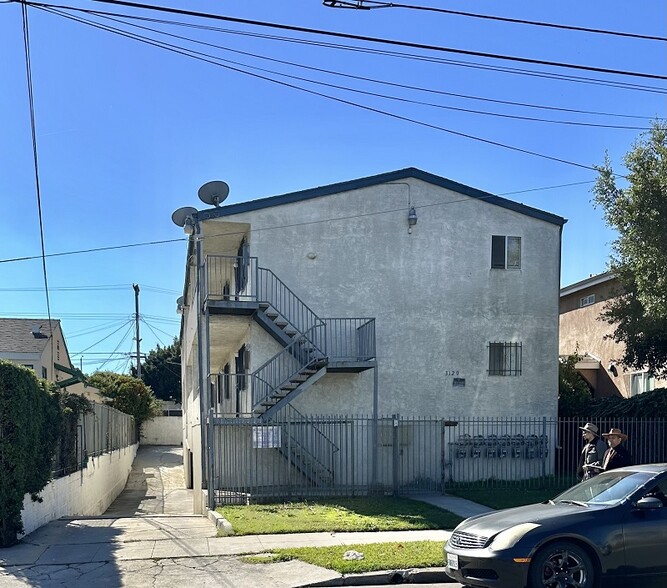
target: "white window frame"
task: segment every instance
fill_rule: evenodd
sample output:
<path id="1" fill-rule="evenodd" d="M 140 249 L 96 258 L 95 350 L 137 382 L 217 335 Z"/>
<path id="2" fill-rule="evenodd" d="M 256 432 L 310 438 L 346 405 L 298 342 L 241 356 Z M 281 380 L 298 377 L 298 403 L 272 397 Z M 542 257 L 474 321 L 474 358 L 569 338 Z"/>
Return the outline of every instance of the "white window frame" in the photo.
<path id="1" fill-rule="evenodd" d="M 520 270 L 522 266 L 521 262 L 522 252 L 522 238 L 518 236 L 492 235 L 491 269 Z M 503 238 L 504 255 L 503 266 L 495 265 L 494 264 L 493 246 L 494 238 Z"/>
<path id="2" fill-rule="evenodd" d="M 636 396 L 643 393 L 651 391 L 655 388 L 655 378 L 647 372 L 636 372 L 631 374 L 630 375 L 630 384 L 629 388 L 630 396 Z"/>
<path id="3" fill-rule="evenodd" d="M 595 294 L 590 294 L 581 298 L 580 297 L 580 301 L 579 306 L 582 307 L 588 306 L 594 304 L 596 300 L 596 298 Z"/>

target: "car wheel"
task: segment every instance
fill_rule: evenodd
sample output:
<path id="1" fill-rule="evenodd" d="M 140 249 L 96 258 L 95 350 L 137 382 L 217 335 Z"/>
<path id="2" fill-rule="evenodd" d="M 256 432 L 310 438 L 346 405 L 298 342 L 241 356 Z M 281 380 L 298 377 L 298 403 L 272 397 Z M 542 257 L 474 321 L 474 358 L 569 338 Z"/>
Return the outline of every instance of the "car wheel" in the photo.
<path id="1" fill-rule="evenodd" d="M 530 588 L 592 588 L 595 584 L 595 570 L 592 560 L 585 551 L 574 543 L 566 542 L 555 542 L 539 550 L 533 558 L 530 570 Z"/>

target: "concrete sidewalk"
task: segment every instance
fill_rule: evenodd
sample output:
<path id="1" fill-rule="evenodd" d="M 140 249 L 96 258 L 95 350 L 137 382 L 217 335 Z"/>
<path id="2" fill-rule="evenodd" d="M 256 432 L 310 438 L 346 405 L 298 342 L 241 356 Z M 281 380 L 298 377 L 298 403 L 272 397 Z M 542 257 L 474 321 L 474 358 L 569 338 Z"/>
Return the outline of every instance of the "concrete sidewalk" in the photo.
<path id="1" fill-rule="evenodd" d="M 19 545 L 0 550 L 0 587 L 35 586 L 42 588 L 81 588 L 102 585 L 111 587 L 152 588 L 227 586 L 238 588 L 264 586 L 291 588 L 310 585 L 361 585 L 378 582 L 378 578 L 390 581 L 395 571 L 344 578 L 338 573 L 297 561 L 258 565 L 244 563 L 237 557 L 242 554 L 266 553 L 280 547 L 339 546 L 385 542 L 433 541 L 444 542 L 451 532 L 443 530 L 354 533 L 316 533 L 217 537 L 216 527 L 208 518 L 192 514 L 192 493 L 183 487 L 180 448 L 141 447 L 138 453 L 126 489 L 103 516 L 62 519 L 50 523 L 25 537 Z M 433 494 L 418 498 L 466 517 L 488 509 L 460 498 Z M 448 581 L 443 569 L 421 571 L 408 579 L 412 582 L 419 581 L 419 574 L 431 581 Z"/>

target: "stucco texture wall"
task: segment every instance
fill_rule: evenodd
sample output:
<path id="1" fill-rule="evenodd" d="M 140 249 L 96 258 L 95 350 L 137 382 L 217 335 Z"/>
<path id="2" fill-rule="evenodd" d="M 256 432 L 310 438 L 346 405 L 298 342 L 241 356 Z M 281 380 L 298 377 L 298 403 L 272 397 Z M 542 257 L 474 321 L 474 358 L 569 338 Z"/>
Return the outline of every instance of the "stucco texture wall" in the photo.
<path id="1" fill-rule="evenodd" d="M 379 376 L 379 414 L 482 416 L 555 416 L 557 401 L 558 308 L 560 231 L 558 226 L 412 178 L 402 183 L 381 185 L 225 217 L 225 222 L 251 223 L 250 254 L 259 258 L 259 265 L 270 269 L 321 317 L 375 317 Z M 318 413 L 368 413 L 372 405 L 373 377 L 371 371 L 364 374 L 327 375 L 297 401 L 296 406 Z M 520 376 L 488 376 L 488 342 L 522 342 L 522 372 Z M 521 236 L 522 242 L 522 266 L 520 270 L 490 269 L 491 235 Z M 418 222 L 409 235 L 407 218 L 409 204 L 417 208 Z M 465 387 L 453 387 L 454 377 L 465 379 Z M 258 338 L 251 341 L 253 352 L 262 345 Z"/>
<path id="2" fill-rule="evenodd" d="M 183 418 L 178 416 L 159 416 L 142 424 L 141 433 L 141 445 L 181 445 L 183 441 Z"/>

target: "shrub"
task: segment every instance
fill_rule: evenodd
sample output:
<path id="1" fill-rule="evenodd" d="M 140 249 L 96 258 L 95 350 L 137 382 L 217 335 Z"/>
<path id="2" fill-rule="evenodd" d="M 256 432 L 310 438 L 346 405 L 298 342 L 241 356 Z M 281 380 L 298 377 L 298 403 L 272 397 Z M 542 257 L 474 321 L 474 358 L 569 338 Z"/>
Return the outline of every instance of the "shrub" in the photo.
<path id="1" fill-rule="evenodd" d="M 102 394 L 108 398 L 105 403 L 120 411 L 133 416 L 138 430 L 142 423 L 161 414 L 161 403 L 155 396 L 149 387 L 141 380 L 128 375 L 123 375 L 111 372 L 97 372 L 88 379 L 89 384 L 99 389 Z"/>
<path id="2" fill-rule="evenodd" d="M 44 380 L 39 380 L 32 370 L 0 359 L 0 547 L 16 544 L 18 535 L 23 532 L 21 513 L 25 494 L 30 494 L 33 500 L 40 501 L 38 494 L 52 477 L 53 460 L 59 438 L 62 415 L 54 385 Z"/>

